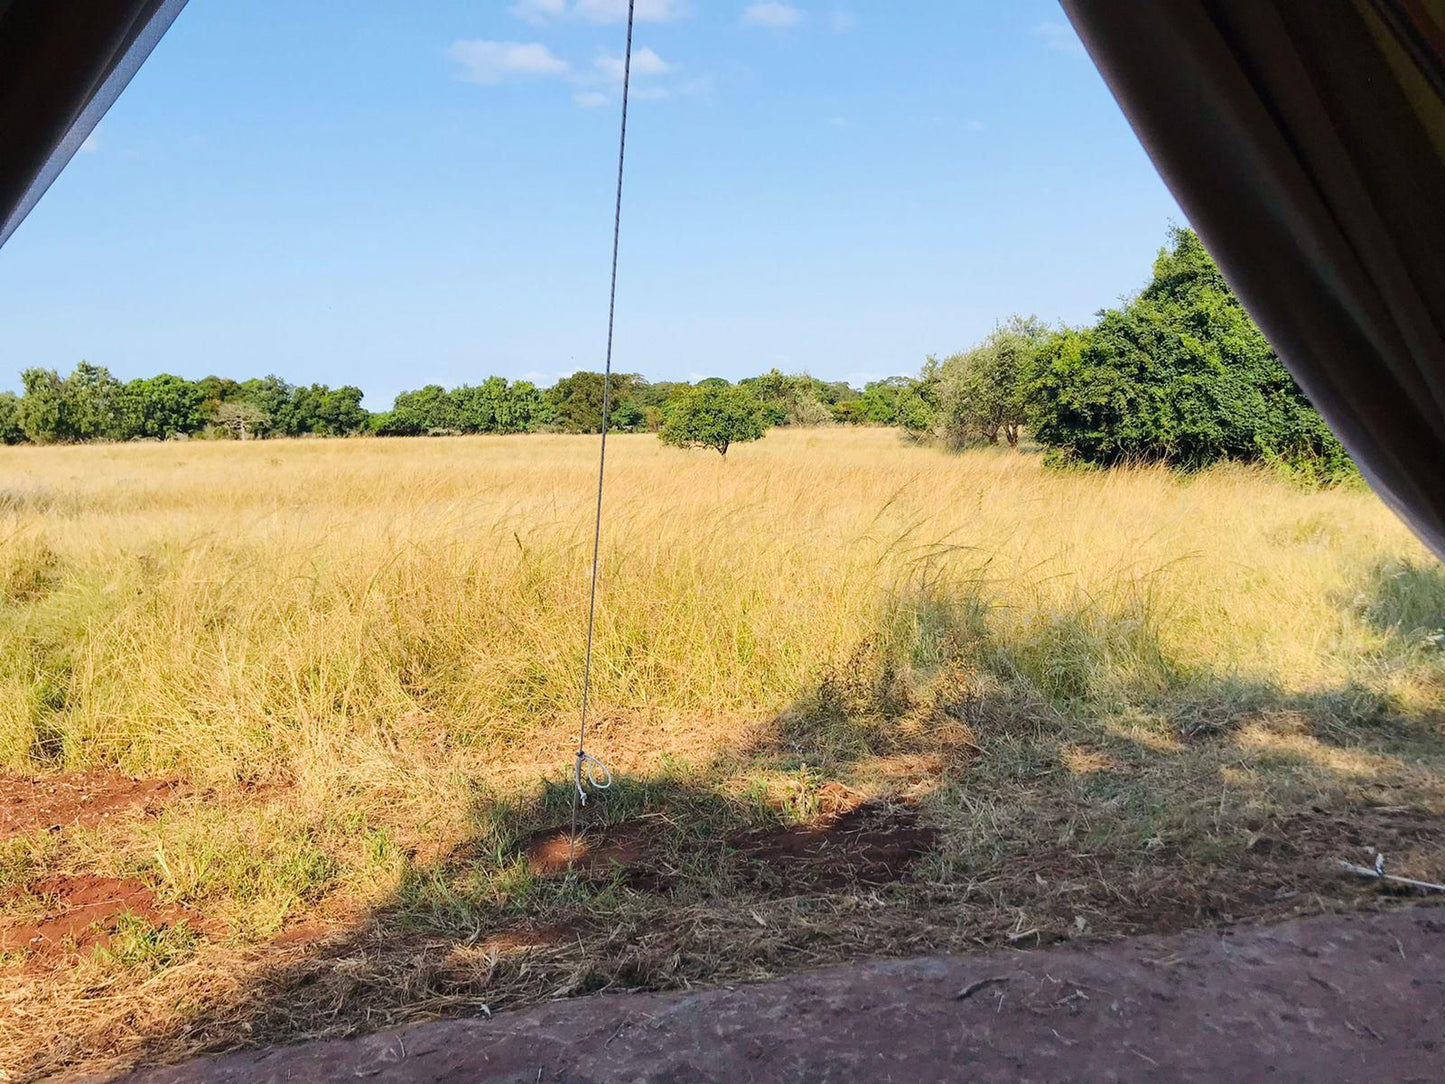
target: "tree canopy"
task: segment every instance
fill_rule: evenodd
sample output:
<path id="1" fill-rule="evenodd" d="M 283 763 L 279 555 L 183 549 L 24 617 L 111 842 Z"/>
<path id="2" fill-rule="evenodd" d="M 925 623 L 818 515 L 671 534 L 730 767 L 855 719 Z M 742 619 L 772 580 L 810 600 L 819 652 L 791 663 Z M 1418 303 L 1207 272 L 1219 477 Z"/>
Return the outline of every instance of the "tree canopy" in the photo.
<path id="1" fill-rule="evenodd" d="M 674 402 L 660 433 L 661 440 L 667 444 L 682 448 L 699 447 L 710 448 L 725 456 L 732 444 L 757 440 L 764 435 L 766 428 L 764 407 L 747 388 L 723 384 L 703 383 L 685 393 Z"/>
<path id="2" fill-rule="evenodd" d="M 1271 461 L 1328 481 L 1353 470 L 1347 454 L 1302 393 L 1232 292 L 1194 232 L 1179 228 L 1156 259 L 1151 280 L 1138 295 L 1119 308 L 1105 310 L 1093 327 L 1062 332 L 1041 344 L 1024 391 L 1034 438 L 1067 458 L 1103 466 L 1129 461 L 1160 461 L 1192 469 L 1222 460 Z"/>

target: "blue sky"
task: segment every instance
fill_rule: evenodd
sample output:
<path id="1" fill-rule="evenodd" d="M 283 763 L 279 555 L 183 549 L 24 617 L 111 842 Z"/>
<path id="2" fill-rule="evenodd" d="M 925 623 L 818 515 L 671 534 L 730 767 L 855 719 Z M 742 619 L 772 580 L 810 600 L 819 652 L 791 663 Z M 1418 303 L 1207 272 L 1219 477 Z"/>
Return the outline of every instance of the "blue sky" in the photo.
<path id="1" fill-rule="evenodd" d="M 425 0 L 193 0 L 89 142 L 0 254 L 0 387 L 16 387 L 22 366 L 70 368 L 82 357 L 127 378 L 163 371 L 358 384 L 374 410 L 410 386 L 475 382 L 492 373 L 544 381 L 603 360 L 624 0 Z M 657 379 L 750 375 L 773 366 L 856 382 L 917 369 L 926 354 L 961 350 L 1014 310 L 1076 323 L 1142 284 L 1170 221 L 1183 221 L 1053 0 L 837 1 L 639 0 L 615 365 Z"/>

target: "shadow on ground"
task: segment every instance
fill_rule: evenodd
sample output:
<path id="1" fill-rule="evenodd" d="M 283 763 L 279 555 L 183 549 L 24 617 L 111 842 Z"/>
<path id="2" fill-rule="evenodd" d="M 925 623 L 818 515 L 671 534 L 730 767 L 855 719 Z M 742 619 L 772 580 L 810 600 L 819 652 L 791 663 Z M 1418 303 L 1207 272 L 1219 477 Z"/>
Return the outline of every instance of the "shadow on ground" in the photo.
<path id="1" fill-rule="evenodd" d="M 587 803 L 573 851 L 571 778 L 545 779 L 526 795 L 474 791 L 467 836 L 430 859 L 408 856 L 395 895 L 339 927 L 299 926 L 268 944 L 235 952 L 224 980 L 197 969 L 163 1009 L 77 1028 L 64 1045 L 37 1051 L 23 1073 L 47 1072 L 78 1061 L 146 1064 L 263 1042 L 351 1034 L 399 1022 L 486 1011 L 611 989 L 660 989 L 752 979 L 848 959 L 1122 936 L 1374 906 L 1391 898 L 1375 884 L 1342 876 L 1336 860 L 1386 853 L 1395 870 L 1438 880 L 1445 876 L 1445 751 L 1439 713 L 1405 708 L 1374 689 L 1350 686 L 1303 694 L 1180 665 L 1167 657 L 1147 623 L 1118 615 L 1042 623 L 1030 641 L 1000 643 L 977 608 L 945 608 L 925 599 L 906 638 L 883 632 L 861 643 L 851 662 L 778 717 L 738 733 L 705 763 L 666 762 L 623 776 Z M 1445 583 L 1434 569 L 1381 573 L 1363 607 L 1385 636 L 1413 637 L 1439 614 L 1416 600 L 1445 597 Z"/>

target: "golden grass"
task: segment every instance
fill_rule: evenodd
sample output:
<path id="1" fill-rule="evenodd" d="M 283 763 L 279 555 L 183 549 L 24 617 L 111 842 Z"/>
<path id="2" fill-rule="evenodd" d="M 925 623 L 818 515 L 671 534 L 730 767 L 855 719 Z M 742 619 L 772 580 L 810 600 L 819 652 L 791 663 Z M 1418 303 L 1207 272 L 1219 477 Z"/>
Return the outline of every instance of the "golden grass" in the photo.
<path id="1" fill-rule="evenodd" d="M 138 877 L 215 922 L 194 947 L 124 969 L 116 955 L 44 977 L 7 972 L 5 1001 L 26 1023 L 0 1045 L 0 1064 L 18 1072 L 159 1058 L 271 1036 L 337 1032 L 385 1020 L 600 987 L 753 975 L 856 951 L 906 951 L 1035 933 L 1114 932 L 1280 911 L 1214 879 L 1276 835 L 1297 839 L 1288 906 L 1353 905 L 1318 859 L 1355 836 L 1293 821 L 1373 804 L 1428 819 L 1444 814 L 1445 579 L 1422 548 L 1367 490 L 1304 491 L 1260 470 L 1048 472 L 1037 455 L 920 449 L 887 430 L 779 431 L 721 457 L 666 449 L 652 436 L 618 436 L 610 446 L 592 748 L 625 778 L 594 814 L 608 821 L 661 817 L 656 847 L 669 857 L 668 892 L 531 877 L 516 847 L 527 831 L 562 819 L 579 692 L 596 440 L 561 436 L 0 448 L 0 763 L 19 773 L 97 766 L 182 780 L 188 788 L 159 819 L 6 844 L 0 888 L 18 892 L 41 871 L 91 870 Z M 940 841 L 906 891 L 825 891 L 807 907 L 696 857 L 737 825 L 816 818 L 820 787 L 834 780 L 922 808 Z M 512 968 L 476 946 L 518 920 L 593 930 L 591 955 L 555 945 Z M 321 909 L 350 940 L 331 955 L 267 949 L 266 939 Z M 1370 823 L 1433 880 L 1440 855 L 1401 826 Z M 345 985 L 323 1020 L 293 988 Z"/>
<path id="2" fill-rule="evenodd" d="M 595 442 L 574 437 L 4 448 L 0 461 L 8 508 L 0 519 L 11 596 L 0 626 L 0 762 L 27 769 L 39 750 L 68 766 L 110 762 L 137 774 L 178 772 L 191 779 L 290 779 L 323 787 L 406 769 L 419 746 L 514 746 L 576 711 Z M 959 458 L 907 446 L 891 430 L 779 432 L 726 458 L 678 453 L 643 435 L 615 439 L 604 536 L 604 582 L 595 701 L 602 716 L 758 716 L 783 709 L 847 659 L 889 608 L 905 607 L 929 584 L 972 590 L 987 607 L 996 632 L 1029 659 L 1066 640 L 1096 638 L 1104 659 L 1054 659 L 1038 674 L 1044 687 L 1082 692 L 1138 647 L 1138 625 L 1170 660 L 1300 692 L 1358 682 L 1409 695 L 1420 674 L 1410 651 L 1364 619 L 1377 578 L 1430 564 L 1402 526 L 1366 492 L 1303 493 L 1252 470 L 1222 470 L 1186 482 L 1162 469 L 1050 475 L 1034 456 L 978 453 Z M 532 748 L 541 763 L 566 751 Z"/>

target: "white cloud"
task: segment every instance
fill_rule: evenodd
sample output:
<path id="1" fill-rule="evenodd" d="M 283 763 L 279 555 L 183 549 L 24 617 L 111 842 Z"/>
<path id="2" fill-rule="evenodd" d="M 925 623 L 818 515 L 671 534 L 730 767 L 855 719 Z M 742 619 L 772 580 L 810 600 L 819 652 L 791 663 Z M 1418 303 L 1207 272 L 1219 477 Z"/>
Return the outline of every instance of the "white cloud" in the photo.
<path id="1" fill-rule="evenodd" d="M 854 15 L 845 11 L 837 10 L 830 13 L 829 20 L 830 29 L 835 33 L 842 33 L 852 30 L 856 25 L 856 19 Z"/>
<path id="2" fill-rule="evenodd" d="M 973 131 L 980 131 L 984 130 L 986 126 L 984 122 L 978 119 L 969 119 L 964 123 L 964 127 L 968 130 Z"/>
<path id="3" fill-rule="evenodd" d="M 461 67 L 457 77 L 465 81 L 483 84 L 497 84 L 513 78 L 564 76 L 569 70 L 568 62 L 554 55 L 545 45 L 538 43 L 521 43 L 478 40 L 457 40 L 447 49 L 447 55 Z"/>
<path id="4" fill-rule="evenodd" d="M 840 129 L 848 127 L 848 122 L 846 118 L 838 116 L 828 118 L 827 123 L 829 127 Z"/>
<path id="5" fill-rule="evenodd" d="M 609 96 L 599 91 L 586 91 L 574 94 L 574 100 L 579 107 L 586 108 L 597 108 L 608 104 L 611 100 Z"/>
<path id="6" fill-rule="evenodd" d="M 579 17 L 595 23 L 612 23 L 625 21 L 627 10 L 627 0 L 575 0 L 575 11 Z M 684 15 L 684 7 L 680 0 L 637 0 L 634 15 L 636 22 L 668 22 Z"/>
<path id="7" fill-rule="evenodd" d="M 516 16 L 534 24 L 538 24 L 561 18 L 574 18 L 598 24 L 625 22 L 629 0 L 570 0 L 516 0 L 510 10 Z M 671 21 L 686 15 L 686 6 L 683 0 L 636 0 L 635 19 L 638 23 Z"/>
<path id="8" fill-rule="evenodd" d="M 778 0 L 762 0 L 751 4 L 744 10 L 743 21 L 748 24 L 778 29 L 787 29 L 799 25 L 803 19 L 803 12 L 796 7 Z"/>
<path id="9" fill-rule="evenodd" d="M 642 47 L 633 51 L 632 62 L 632 73 L 634 77 L 656 76 L 666 74 L 674 70 L 675 66 L 664 61 L 658 54 L 648 47 Z M 596 67 L 609 79 L 620 82 L 624 75 L 624 58 L 605 54 L 596 59 Z"/>
<path id="10" fill-rule="evenodd" d="M 1079 56 L 1087 56 L 1083 45 L 1070 25 L 1066 23 L 1050 22 L 1039 24 L 1033 28 L 1034 35 L 1040 39 L 1048 50 Z"/>
<path id="11" fill-rule="evenodd" d="M 87 136 L 78 149 L 79 153 L 96 153 L 100 148 L 99 134 L 97 130 L 92 130 Z"/>
<path id="12" fill-rule="evenodd" d="M 566 0 L 517 0 L 510 9 L 513 15 L 535 24 L 544 22 L 551 18 L 560 17 L 566 13 L 567 5 Z"/>

